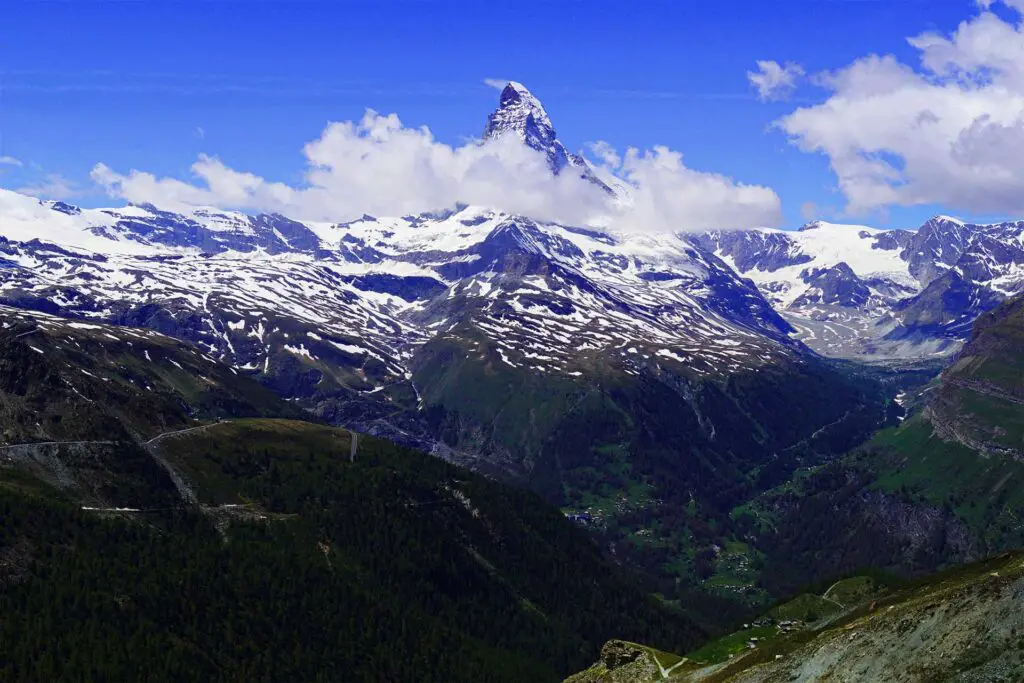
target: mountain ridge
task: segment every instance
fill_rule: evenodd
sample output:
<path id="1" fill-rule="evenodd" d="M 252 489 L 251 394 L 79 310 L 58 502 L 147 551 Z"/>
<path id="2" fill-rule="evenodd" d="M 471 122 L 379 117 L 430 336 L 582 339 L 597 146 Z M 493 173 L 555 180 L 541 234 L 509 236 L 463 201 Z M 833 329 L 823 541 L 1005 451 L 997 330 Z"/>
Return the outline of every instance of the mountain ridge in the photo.
<path id="1" fill-rule="evenodd" d="M 762 229 L 704 233 L 695 238 L 740 273 L 754 280 L 771 303 L 801 332 L 796 336 L 823 355 L 862 358 L 903 358 L 954 353 L 965 338 L 974 319 L 1006 298 L 1024 290 L 1024 224 L 1017 220 L 983 225 L 970 223 L 939 215 L 915 230 L 886 230 L 816 221 L 796 232 Z"/>
<path id="2" fill-rule="evenodd" d="M 721 512 L 801 463 L 844 449 L 889 419 L 883 389 L 872 380 L 852 379 L 791 336 L 792 329 L 755 287 L 705 247 L 671 235 L 617 235 L 471 207 L 398 218 L 365 217 L 342 225 L 305 224 L 319 241 L 270 254 L 260 218 L 204 210 L 197 216 L 168 215 L 143 208 L 72 212 L 36 202 L 25 209 L 24 223 L 0 247 L 9 267 L 0 270 L 0 303 L 76 318 L 86 324 L 109 323 L 146 328 L 190 342 L 214 360 L 223 361 L 324 421 L 396 441 L 534 490 L 561 507 L 591 509 L 604 520 L 595 532 L 620 547 L 622 561 L 652 574 L 670 593 L 699 591 L 688 549 L 676 562 L 662 557 L 675 528 Z M 648 515 L 669 517 L 682 496 L 702 511 L 665 527 L 639 551 L 626 541 Z M 51 215 L 65 247 L 26 236 L 45 234 Z M 176 248 L 166 243 L 184 223 L 190 243 Z"/>

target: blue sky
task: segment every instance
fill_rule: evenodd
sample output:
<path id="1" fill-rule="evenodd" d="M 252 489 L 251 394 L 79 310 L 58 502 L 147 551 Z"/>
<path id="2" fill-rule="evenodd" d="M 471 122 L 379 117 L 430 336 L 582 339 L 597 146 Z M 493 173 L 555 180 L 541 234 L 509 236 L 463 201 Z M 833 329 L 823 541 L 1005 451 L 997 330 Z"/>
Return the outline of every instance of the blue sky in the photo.
<path id="1" fill-rule="evenodd" d="M 2 166 L 0 185 L 11 188 L 42 184 L 57 175 L 80 194 L 70 200 L 83 204 L 117 203 L 89 183 L 89 172 L 98 161 L 122 172 L 141 168 L 160 177 L 190 178 L 189 168 L 200 153 L 215 155 L 227 166 L 293 185 L 303 183 L 303 145 L 319 135 L 329 120 L 358 120 L 366 107 L 400 116 L 405 125 L 427 125 L 439 140 L 453 145 L 479 134 L 498 94 L 483 83 L 485 78 L 515 79 L 526 84 L 544 103 L 567 147 L 603 139 L 619 149 L 664 145 L 681 152 L 687 167 L 773 188 L 781 200 L 784 227 L 803 224 L 802 206 L 811 201 L 822 217 L 912 228 L 936 212 L 982 217 L 999 215 L 983 202 L 968 210 L 933 201 L 919 206 L 878 206 L 857 219 L 842 216 L 845 201 L 825 155 L 798 150 L 772 122 L 798 108 L 823 101 L 829 94 L 804 81 L 789 100 L 762 102 L 746 78 L 758 59 L 799 63 L 807 74 L 840 68 L 873 53 L 891 55 L 914 67 L 920 55 L 906 38 L 931 30 L 945 35 L 978 12 L 974 2 L 929 0 L 795 0 L 691 2 L 680 0 L 649 0 L 639 3 L 570 0 L 510 1 L 377 0 L 373 2 L 256 1 L 152 2 L 15 2 L 8 4 L 0 27 L 1 153 L 22 163 Z"/>

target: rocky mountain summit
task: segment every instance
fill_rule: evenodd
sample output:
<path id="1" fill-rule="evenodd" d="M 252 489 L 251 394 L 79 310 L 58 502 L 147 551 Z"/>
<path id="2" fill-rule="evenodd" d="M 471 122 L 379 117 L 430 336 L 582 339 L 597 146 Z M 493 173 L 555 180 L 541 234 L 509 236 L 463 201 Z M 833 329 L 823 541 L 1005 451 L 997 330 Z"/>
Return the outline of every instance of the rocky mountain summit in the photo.
<path id="1" fill-rule="evenodd" d="M 514 81 L 508 83 L 501 91 L 498 110 L 489 115 L 483 136 L 485 140 L 511 133 L 529 147 L 545 154 L 550 169 L 557 175 L 568 167 L 610 194 L 614 194 L 613 190 L 597 177 L 589 163 L 580 155 L 569 152 L 558 138 L 552 123 L 541 102 L 522 84 Z"/>

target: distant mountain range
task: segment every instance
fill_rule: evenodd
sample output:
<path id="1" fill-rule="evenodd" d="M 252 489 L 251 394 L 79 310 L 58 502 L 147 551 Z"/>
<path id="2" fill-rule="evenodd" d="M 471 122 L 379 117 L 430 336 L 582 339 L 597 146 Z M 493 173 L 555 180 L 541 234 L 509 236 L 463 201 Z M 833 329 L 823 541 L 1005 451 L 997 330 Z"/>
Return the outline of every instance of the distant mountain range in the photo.
<path id="1" fill-rule="evenodd" d="M 0 292 L 9 303 L 122 322 L 141 316 L 170 333 L 189 315 L 185 337 L 201 342 L 223 359 L 248 368 L 264 365 L 283 346 L 254 333 L 266 313 L 324 328 L 348 352 L 346 367 L 376 356 L 386 370 L 379 380 L 353 381 L 362 390 L 371 391 L 406 375 L 410 349 L 453 323 L 457 306 L 431 305 L 435 298 L 508 298 L 497 279 L 507 281 L 509 259 L 529 290 L 510 297 L 520 304 L 514 315 L 536 318 L 544 307 L 572 336 L 599 314 L 616 311 L 613 336 L 581 339 L 586 348 L 606 348 L 639 336 L 655 344 L 662 360 L 677 358 L 698 372 L 721 357 L 750 359 L 758 354 L 692 346 L 724 334 L 756 346 L 766 339 L 792 349 L 804 344 L 826 356 L 875 358 L 920 356 L 954 351 L 977 315 L 1024 288 L 1024 222 L 977 226 L 940 215 L 915 232 L 813 222 L 796 232 L 760 229 L 681 235 L 624 235 L 540 222 L 475 206 L 399 218 L 365 218 L 346 224 L 308 223 L 273 214 L 250 215 L 207 208 L 174 214 L 149 205 L 110 209 L 85 209 L 0 191 L 1 235 L 8 265 Z M 566 150 L 541 103 L 520 83 L 508 83 L 485 127 L 484 138 L 511 135 L 544 154 L 553 173 L 576 172 L 613 194 L 629 188 L 610 189 L 583 157 Z M 526 363 L 548 371 L 562 365 L 544 360 L 559 342 L 529 332 L 537 348 L 505 348 L 507 359 L 521 349 Z M 536 279 L 550 277 L 564 284 L 538 288 Z"/>
<path id="2" fill-rule="evenodd" d="M 987 225 L 970 224 L 943 215 L 927 221 L 918 231 L 880 229 L 815 221 L 795 232 L 760 230 L 708 233 L 696 239 L 744 276 L 751 278 L 776 309 L 800 331 L 796 336 L 823 355 L 847 357 L 915 357 L 935 353 L 951 353 L 967 335 L 975 318 L 1009 296 L 1024 291 L 1024 222 L 1016 221 Z"/>
<path id="3" fill-rule="evenodd" d="M 303 399 L 330 418 L 353 420 L 344 407 L 356 401 L 365 420 L 395 412 L 392 405 L 418 406 L 416 371 L 422 369 L 426 349 L 453 338 L 472 347 L 472 357 L 486 364 L 574 381 L 601 357 L 635 375 L 645 366 L 666 367 L 693 379 L 754 370 L 781 357 L 796 359 L 807 355 L 807 348 L 789 337 L 793 329 L 752 285 L 702 246 L 670 235 L 616 236 L 473 207 L 416 216 L 362 219 L 341 225 L 305 224 L 279 216 L 196 210 L 185 216 L 142 205 L 119 209 L 83 209 L 0 191 L 4 214 L 0 298 L 7 304 L 89 319 L 151 328 L 196 343 L 210 355 L 261 377 L 288 397 Z"/>

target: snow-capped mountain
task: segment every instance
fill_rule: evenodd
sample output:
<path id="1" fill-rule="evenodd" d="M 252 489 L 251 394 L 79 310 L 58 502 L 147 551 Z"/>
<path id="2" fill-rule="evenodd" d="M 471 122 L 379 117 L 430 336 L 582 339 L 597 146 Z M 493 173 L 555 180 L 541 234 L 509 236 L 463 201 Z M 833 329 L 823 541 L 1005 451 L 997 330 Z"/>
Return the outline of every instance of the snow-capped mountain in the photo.
<path id="1" fill-rule="evenodd" d="M 777 354 L 802 354 L 807 350 L 789 338 L 792 329 L 752 286 L 700 245 L 674 235 L 613 235 L 470 206 L 415 216 L 380 218 L 368 216 L 343 224 L 299 222 L 277 214 L 252 215 L 203 207 L 179 214 L 144 205 L 105 209 L 86 209 L 0 190 L 0 247 L 7 267 L 0 274 L 0 298 L 10 303 L 83 317 L 150 327 L 196 342 L 207 352 L 244 369 L 273 376 L 275 361 L 310 365 L 341 389 L 375 394 L 412 378 L 417 350 L 428 341 L 471 325 L 497 363 L 572 377 L 594 354 L 611 354 L 633 365 L 648 361 L 673 364 L 692 377 L 758 367 Z M 510 134 L 546 155 L 555 173 L 571 168 L 601 185 L 584 159 L 565 150 L 542 104 L 521 84 L 512 82 L 502 90 L 497 110 L 489 116 L 484 137 Z M 309 386 L 279 386 L 285 394 L 300 396 Z"/>
<path id="2" fill-rule="evenodd" d="M 637 452 L 651 482 L 677 470 L 675 486 L 702 486 L 731 472 L 741 479 L 754 458 L 817 438 L 837 445 L 851 432 L 878 421 L 877 402 L 814 355 L 759 289 L 793 304 L 814 305 L 812 289 L 826 305 L 869 306 L 892 287 L 912 294 L 916 279 L 846 291 L 850 277 L 863 278 L 862 264 L 812 245 L 814 229 L 801 233 L 805 246 L 793 246 L 784 233 L 760 232 L 706 236 L 602 232 L 471 206 L 413 216 L 363 218 L 343 224 L 302 222 L 284 216 L 201 209 L 176 214 L 149 205 L 90 210 L 0 190 L 0 303 L 76 318 L 151 329 L 196 344 L 202 352 L 250 375 L 328 421 L 413 443 L 487 471 L 525 478 L 553 500 L 561 498 L 569 481 L 611 453 Z M 555 171 L 591 172 L 585 162 L 564 150 L 541 104 L 521 86 L 509 84 L 488 124 L 488 136 L 508 132 L 549 156 Z M 781 268 L 807 291 L 782 294 L 745 274 Z M 682 452 L 702 454 L 692 468 L 677 469 Z M 766 243 L 749 254 L 730 245 L 747 239 Z M 820 270 L 803 278 L 798 270 L 811 259 Z M 870 243 L 906 245 L 880 234 Z M 824 390 L 835 399 L 825 403 L 814 398 Z"/>
<path id="3" fill-rule="evenodd" d="M 812 222 L 797 232 L 763 229 L 702 234 L 694 239 L 753 281 L 783 316 L 799 330 L 799 338 L 825 355 L 885 357 L 954 352 L 977 316 L 1024 287 L 1024 222 L 1017 221 L 986 225 L 971 224 L 940 215 L 915 230 L 879 230 L 865 226 Z"/>
<path id="4" fill-rule="evenodd" d="M 364 218 L 343 225 L 304 224 L 279 216 L 200 210 L 178 215 L 148 207 L 88 210 L 0 191 L 4 217 L 2 292 L 4 300 L 104 320 L 173 327 L 172 319 L 186 315 L 190 328 L 182 332 L 213 354 L 249 369 L 265 366 L 275 349 L 264 337 L 277 331 L 270 318 L 286 319 L 314 330 L 312 341 L 328 339 L 350 356 L 377 356 L 389 374 L 403 378 L 416 345 L 472 317 L 491 336 L 504 363 L 528 365 L 539 372 L 571 372 L 582 351 L 615 349 L 620 355 L 653 354 L 669 359 L 693 358 L 688 370 L 701 374 L 703 362 L 714 360 L 721 369 L 755 361 L 760 347 L 793 350 L 788 327 L 754 288 L 703 248 L 673 236 L 616 236 L 473 207 L 400 218 Z M 301 334 L 285 345 L 299 356 L 314 357 Z"/>
<path id="5" fill-rule="evenodd" d="M 498 108 L 488 118 L 483 136 L 485 140 L 507 134 L 514 135 L 526 145 L 544 154 L 553 173 L 557 175 L 568 167 L 610 194 L 614 194 L 613 190 L 597 176 L 587 161 L 580 155 L 569 152 L 558 138 L 552 123 L 541 102 L 524 86 L 517 82 L 509 82 L 501 91 Z"/>
<path id="6" fill-rule="evenodd" d="M 424 445 L 436 445 L 421 410 L 442 383 L 429 373 L 440 347 L 457 343 L 461 362 L 476 363 L 488 373 L 514 372 L 581 392 L 597 373 L 618 372 L 625 377 L 652 373 L 684 383 L 715 381 L 781 363 L 798 364 L 810 356 L 805 346 L 789 338 L 792 330 L 755 287 L 705 248 L 675 235 L 613 235 L 467 206 L 444 212 L 394 218 L 365 217 L 345 224 L 302 223 L 282 217 L 199 209 L 180 215 L 141 205 L 117 209 L 83 209 L 0 190 L 0 303 L 78 318 L 148 328 L 195 343 L 205 353 L 250 374 L 327 419 Z"/>
<path id="7" fill-rule="evenodd" d="M 683 236 L 635 234 L 620 236 L 469 206 L 437 213 L 387 218 L 369 217 L 343 224 L 287 223 L 288 232 L 276 227 L 288 219 L 209 210 L 174 215 L 149 208 L 81 209 L 0 190 L 0 260 L 0 303 L 78 319 L 146 328 L 193 343 L 203 355 L 226 363 L 329 422 L 410 444 L 489 474 L 525 483 L 554 502 L 590 492 L 592 473 L 612 469 L 646 491 L 689 491 L 715 499 L 743 483 L 767 454 L 819 440 L 832 449 L 854 431 L 879 422 L 878 401 L 812 354 L 753 284 L 704 247 Z M 179 245 L 170 238 L 180 230 L 187 235 Z"/>

